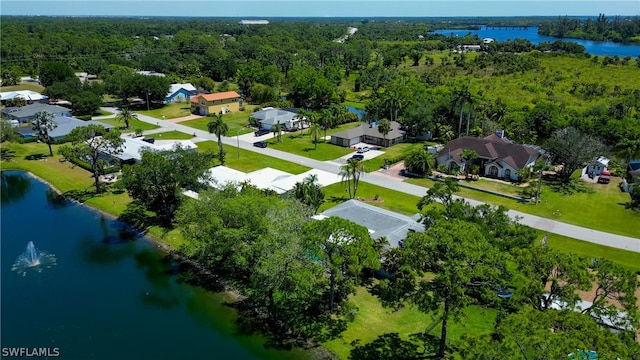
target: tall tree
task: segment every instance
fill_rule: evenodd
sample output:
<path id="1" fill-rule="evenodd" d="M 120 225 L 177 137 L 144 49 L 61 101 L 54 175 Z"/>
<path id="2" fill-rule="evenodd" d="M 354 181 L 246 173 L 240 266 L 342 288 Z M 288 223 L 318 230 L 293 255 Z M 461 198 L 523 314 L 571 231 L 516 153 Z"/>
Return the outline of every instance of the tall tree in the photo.
<path id="1" fill-rule="evenodd" d="M 155 151 L 144 149 L 141 153 L 142 157 L 140 162 L 123 168 L 123 178 L 124 184 L 131 197 L 151 211 L 155 212 L 157 217 L 163 222 L 167 224 L 172 222 L 177 208 L 181 201 L 180 190 L 186 186 L 206 179 L 205 171 L 211 166 L 211 155 L 206 153 L 200 153 L 178 147 L 173 151 Z M 186 165 L 187 160 L 190 164 Z"/>
<path id="2" fill-rule="evenodd" d="M 346 295 L 354 293 L 353 280 L 366 268 L 371 269 L 377 269 L 380 265 L 374 243 L 367 229 L 348 220 L 336 217 L 330 217 L 325 219 L 308 223 L 307 230 L 309 244 L 308 248 L 312 255 L 323 264 L 329 276 L 330 282 L 329 296 L 330 312 L 335 312 L 335 299 L 338 285 L 345 288 L 339 293 Z"/>
<path id="3" fill-rule="evenodd" d="M 58 124 L 54 119 L 54 114 L 46 111 L 40 111 L 35 114 L 35 118 L 32 122 L 32 129 L 36 131 L 39 139 L 47 144 L 50 152 L 50 156 L 53 156 L 52 146 L 51 148 L 52 140 L 50 136 L 49 137 L 49 132 L 57 128 Z"/>
<path id="4" fill-rule="evenodd" d="M 129 107 L 125 106 L 123 106 L 120 110 L 119 114 L 117 115 L 117 119 L 125 123 L 125 128 L 129 130 L 130 122 L 133 120 L 138 118 L 137 114 L 132 111 Z"/>
<path id="5" fill-rule="evenodd" d="M 396 280 L 391 282 L 384 280 L 381 285 L 383 300 L 401 304 L 407 301 L 416 305 L 421 311 L 434 313 L 441 324 L 441 333 L 437 354 L 437 358 L 445 358 L 449 322 L 451 319 L 458 321 L 463 317 L 465 308 L 474 303 L 489 301 L 496 296 L 496 289 L 502 288 L 510 277 L 503 254 L 491 245 L 475 224 L 455 219 L 444 219 L 439 221 L 425 233 L 413 233 L 405 240 L 401 249 L 399 272 L 395 274 Z M 424 276 L 429 273 L 435 274 L 432 278 Z"/>
<path id="6" fill-rule="evenodd" d="M 223 120 L 223 116 L 220 114 L 209 114 L 208 117 L 212 117 L 214 119 L 206 124 L 209 132 L 215 134 L 217 138 L 218 146 L 219 150 L 218 157 L 222 165 L 226 164 L 225 163 L 225 154 L 223 144 L 221 140 L 221 136 L 227 136 L 229 128 L 227 124 Z"/>
<path id="7" fill-rule="evenodd" d="M 467 176 L 471 171 L 471 167 L 475 166 L 474 165 L 474 160 L 478 159 L 480 157 L 479 156 L 476 151 L 469 149 L 463 149 L 463 151 L 459 155 L 462 160 L 464 160 L 464 171 Z"/>
<path id="8" fill-rule="evenodd" d="M 342 183 L 347 183 L 347 191 L 350 199 L 354 198 L 356 195 L 359 182 L 361 176 L 364 172 L 364 166 L 359 159 L 349 159 L 346 164 L 341 167 L 339 175 L 342 177 Z"/>
<path id="9" fill-rule="evenodd" d="M 583 133 L 579 130 L 573 127 L 568 127 L 563 129 L 556 131 L 546 143 L 546 148 L 549 152 L 554 163 L 562 166 L 559 172 L 561 179 L 565 184 L 570 182 L 572 174 L 578 169 L 584 166 L 590 161 L 603 153 L 605 147 L 598 139 Z"/>
<path id="10" fill-rule="evenodd" d="M 59 149 L 60 154 L 69 159 L 74 158 L 83 161 L 87 161 L 91 167 L 95 185 L 96 193 L 102 193 L 102 188 L 99 179 L 100 175 L 103 175 L 103 171 L 108 165 L 108 161 L 105 157 L 121 154 L 124 141 L 120 136 L 120 131 L 114 130 L 107 132 L 103 126 L 91 124 L 91 125 L 74 128 L 67 137 L 72 143 L 71 147 L 66 145 Z"/>
<path id="11" fill-rule="evenodd" d="M 378 132 L 382 134 L 383 136 L 383 146 L 387 146 L 386 141 L 386 137 L 389 133 L 391 130 L 391 123 L 388 119 L 384 118 L 378 122 Z"/>

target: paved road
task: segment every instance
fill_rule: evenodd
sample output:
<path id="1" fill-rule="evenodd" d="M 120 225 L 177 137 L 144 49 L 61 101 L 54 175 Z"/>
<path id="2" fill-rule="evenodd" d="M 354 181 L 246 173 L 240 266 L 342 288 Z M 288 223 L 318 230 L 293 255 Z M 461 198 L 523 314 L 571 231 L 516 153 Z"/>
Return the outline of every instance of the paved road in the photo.
<path id="1" fill-rule="evenodd" d="M 545 231 L 558 234 L 593 243 L 636 252 L 640 252 L 640 229 L 638 238 L 617 235 L 573 225 L 516 211 L 511 210 L 507 213 L 513 219 L 517 219 L 520 223 Z M 269 148 L 255 148 L 246 136 L 223 137 L 222 142 L 228 145 L 235 146 L 310 167 L 338 174 L 340 170 L 341 163 L 330 161 L 319 161 L 293 154 Z M 376 172 L 371 172 L 362 177 L 361 181 L 413 195 L 421 197 L 425 195 L 427 188 L 396 180 Z M 195 134 L 194 141 L 217 140 L 216 136 L 205 131 L 199 130 L 177 123 L 159 120 L 155 118 L 138 114 L 139 120 L 149 123 L 156 124 L 167 130 L 175 130 Z M 465 200 L 475 206 L 484 203 L 466 198 Z M 628 224 L 639 229 L 638 224 Z M 113 112 L 115 110 L 105 108 L 105 110 Z M 270 134 L 265 137 L 273 136 Z"/>

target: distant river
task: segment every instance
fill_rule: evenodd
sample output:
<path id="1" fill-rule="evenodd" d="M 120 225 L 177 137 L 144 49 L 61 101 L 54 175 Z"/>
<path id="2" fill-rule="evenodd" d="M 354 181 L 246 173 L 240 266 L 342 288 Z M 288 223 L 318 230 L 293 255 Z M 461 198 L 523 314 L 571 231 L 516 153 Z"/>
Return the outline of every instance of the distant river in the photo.
<path id="1" fill-rule="evenodd" d="M 21 172 L 2 172 L 0 264 L 1 268 L 1 329 L 0 340 L 3 352 L 21 348 L 44 348 L 51 355 L 58 353 L 61 359 L 280 359 L 309 358 L 309 354 L 301 351 L 281 351 L 265 348 L 265 339 L 258 336 L 239 334 L 233 310 L 224 305 L 225 299 L 220 295 L 186 283 L 173 264 L 146 237 L 127 242 L 120 238 L 120 231 L 124 225 L 84 206 L 69 202 L 54 201 L 55 195 L 48 186 Z M 23 275 L 12 270 L 15 259 L 24 252 L 30 240 L 37 248 L 55 255 L 57 264 L 38 273 L 31 268 Z"/>
<path id="2" fill-rule="evenodd" d="M 469 33 L 476 35 L 481 38 L 492 38 L 498 41 L 513 40 L 517 38 L 529 40 L 532 44 L 537 44 L 541 42 L 553 42 L 560 39 L 553 37 L 538 35 L 538 27 L 529 27 L 526 29 L 519 28 L 511 29 L 512 28 L 504 29 L 482 26 L 480 30 L 452 30 L 446 29 L 433 31 L 435 33 L 450 36 L 463 36 Z M 580 44 L 584 46 L 586 52 L 593 55 L 612 56 L 617 55 L 622 58 L 628 55 L 634 58 L 640 55 L 640 45 L 633 45 L 610 42 L 594 41 L 577 39 L 561 38 L 566 42 L 572 42 Z"/>

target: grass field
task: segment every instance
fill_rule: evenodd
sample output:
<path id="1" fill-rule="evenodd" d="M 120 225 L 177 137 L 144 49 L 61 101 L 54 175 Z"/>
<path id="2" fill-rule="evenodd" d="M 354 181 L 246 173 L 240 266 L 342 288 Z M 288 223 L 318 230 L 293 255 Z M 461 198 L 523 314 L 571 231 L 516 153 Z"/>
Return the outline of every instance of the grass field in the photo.
<path id="1" fill-rule="evenodd" d="M 40 93 L 44 90 L 43 86 L 37 83 L 28 82 L 24 82 L 17 85 L 11 86 L 0 86 L 0 92 L 6 92 L 24 90 L 28 90 Z"/>
<path id="2" fill-rule="evenodd" d="M 132 132 L 138 129 L 143 130 L 149 130 L 158 129 L 160 126 L 155 125 L 135 119 L 132 119 L 129 123 L 129 129 L 124 129 L 124 123 L 116 118 L 110 119 L 102 119 L 97 121 L 111 125 L 118 128 L 123 132 Z"/>
<path id="3" fill-rule="evenodd" d="M 190 104 L 186 102 L 180 103 L 172 103 L 166 104 L 162 107 L 149 110 L 141 110 L 135 111 L 141 114 L 153 117 L 159 119 L 168 119 L 178 118 L 187 116 L 191 115 L 190 108 Z"/>
<path id="4" fill-rule="evenodd" d="M 223 121 L 229 126 L 228 136 L 236 136 L 236 133 L 240 135 L 256 131 L 254 129 L 248 128 L 248 120 L 251 112 L 246 111 L 237 112 L 223 115 Z M 180 124 L 204 131 L 208 131 L 207 124 L 213 120 L 211 117 L 202 117 L 202 118 L 181 122 Z"/>
<path id="5" fill-rule="evenodd" d="M 274 138 L 267 140 L 269 147 L 279 150 L 322 161 L 332 160 L 344 156 L 354 151 L 352 149 L 331 144 L 329 140 L 320 140 L 324 135 L 324 131 L 321 132 L 317 146 L 313 142 L 313 138 L 309 133 L 308 129 L 297 131 L 290 133 L 284 132 L 281 137 L 282 142 L 279 142 Z M 344 124 L 334 129 L 327 129 L 327 135 L 358 126 L 362 123 L 352 123 Z"/>
<path id="6" fill-rule="evenodd" d="M 460 188 L 458 195 L 468 198 L 485 202 L 495 205 L 502 205 L 514 210 L 588 228 L 636 238 L 640 238 L 640 231 L 637 226 L 629 226 L 640 223 L 640 212 L 636 212 L 626 209 L 624 204 L 630 200 L 628 194 L 622 193 L 617 185 L 619 181 L 613 181 L 609 184 L 585 184 L 585 192 L 574 193 L 569 195 L 554 191 L 548 184 L 542 184 L 541 203 L 522 202 L 470 189 Z M 406 179 L 407 182 L 422 186 L 431 187 L 436 183 L 432 180 L 426 179 Z M 494 184 L 498 188 L 503 186 Z M 502 184 L 509 187 L 510 185 Z"/>
<path id="7" fill-rule="evenodd" d="M 337 355 L 341 359 L 348 359 L 352 347 L 351 343 L 356 341 L 361 345 L 367 344 L 383 334 L 393 332 L 398 333 L 403 340 L 409 340 L 409 335 L 423 333 L 433 320 L 432 315 L 420 312 L 416 307 L 406 307 L 396 311 L 383 307 L 378 299 L 372 295 L 364 288 L 359 287 L 355 296 L 350 297 L 351 302 L 358 308 L 358 312 L 353 322 L 349 323 L 347 329 L 342 333 L 340 338 L 321 344 Z M 464 320 L 460 322 L 450 320 L 448 331 L 448 339 L 455 341 L 460 339 L 462 335 L 478 335 L 491 333 L 498 310 L 471 306 L 465 310 Z M 429 334 L 439 337 L 440 331 L 440 326 L 436 325 Z"/>
<path id="8" fill-rule="evenodd" d="M 226 153 L 225 165 L 231 168 L 244 172 L 250 172 L 269 167 L 293 174 L 299 174 L 309 170 L 311 168 L 283 160 L 244 149 L 240 148 L 240 156 L 238 159 L 238 148 L 224 144 L 224 148 Z M 197 143 L 199 152 L 209 150 L 217 154 L 218 152 L 218 144 L 214 141 L 206 141 Z"/>
<path id="9" fill-rule="evenodd" d="M 145 135 L 145 137 L 151 137 L 157 140 L 183 140 L 192 139 L 194 135 L 185 133 L 175 130 L 171 131 L 170 131 Z"/>

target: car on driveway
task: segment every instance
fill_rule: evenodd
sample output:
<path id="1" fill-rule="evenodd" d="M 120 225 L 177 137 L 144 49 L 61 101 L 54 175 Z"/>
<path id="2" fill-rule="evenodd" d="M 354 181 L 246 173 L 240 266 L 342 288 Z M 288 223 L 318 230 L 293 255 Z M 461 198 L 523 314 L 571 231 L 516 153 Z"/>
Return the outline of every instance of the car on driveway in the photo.
<path id="1" fill-rule="evenodd" d="M 357 148 L 357 153 L 364 153 L 369 151 L 371 149 L 367 146 L 362 146 Z"/>
<path id="2" fill-rule="evenodd" d="M 351 159 L 364 160 L 364 155 L 362 154 L 354 154 L 351 158 Z"/>
<path id="3" fill-rule="evenodd" d="M 259 136 L 265 135 L 270 133 L 270 131 L 268 130 L 261 129 L 259 130 L 254 132 L 254 136 L 258 137 Z"/>
<path id="4" fill-rule="evenodd" d="M 261 148 L 266 148 L 267 146 L 267 142 L 265 141 L 257 141 L 259 142 L 255 142 L 254 141 L 253 146 Z"/>

